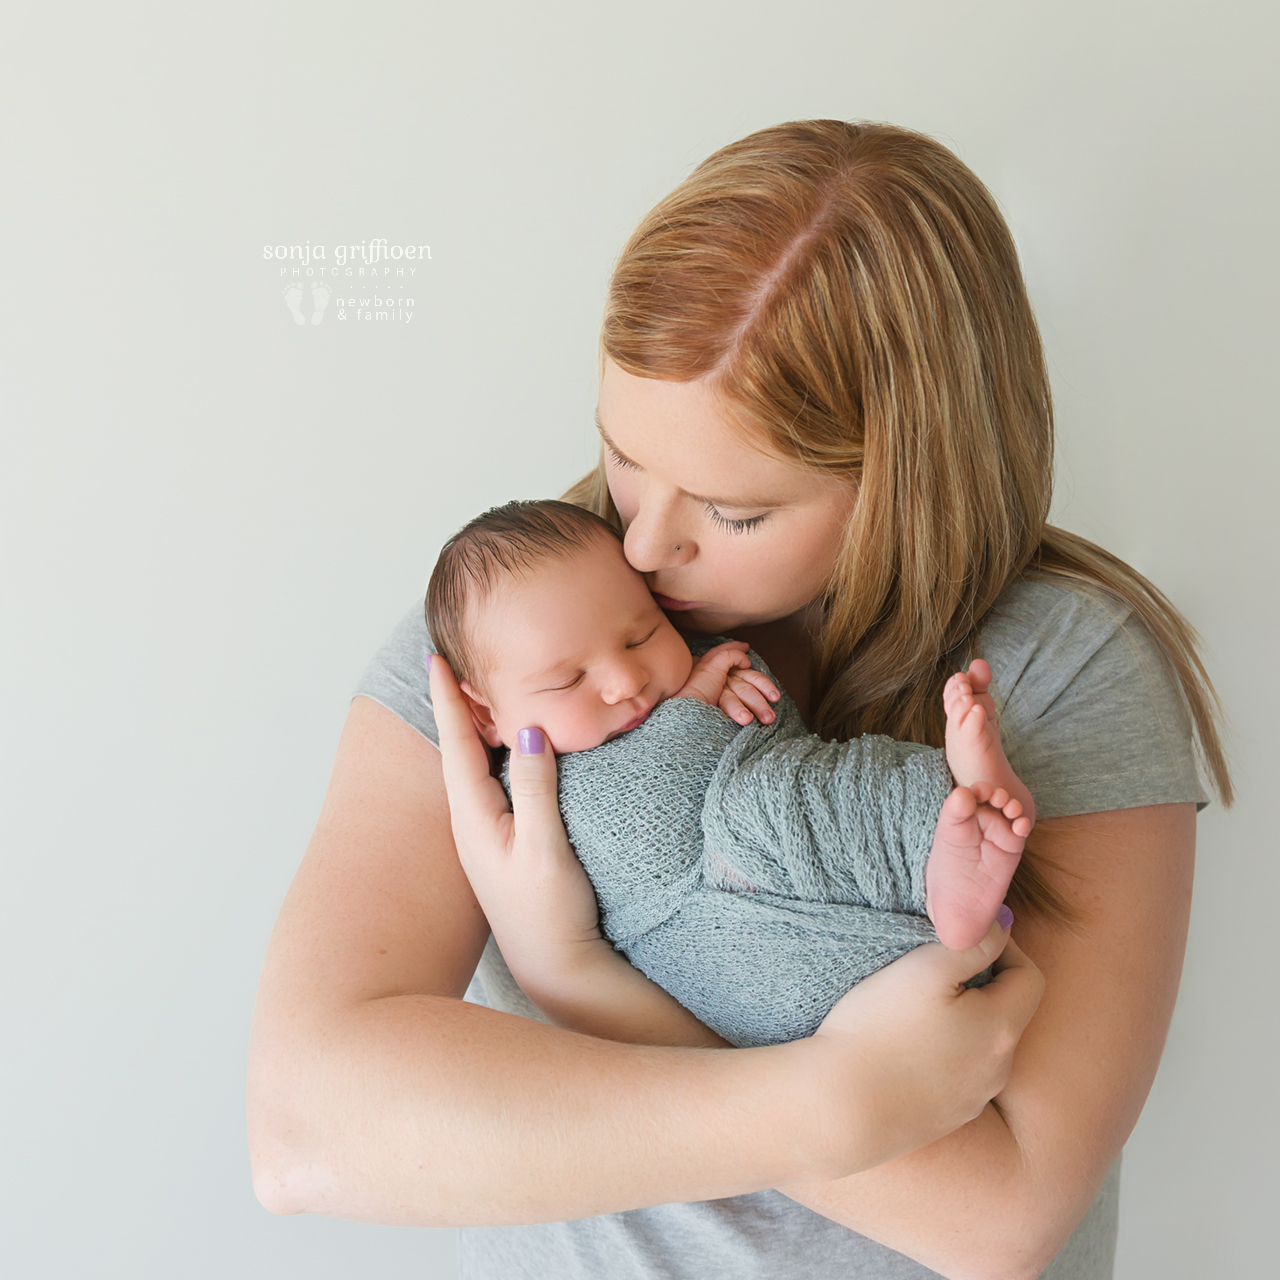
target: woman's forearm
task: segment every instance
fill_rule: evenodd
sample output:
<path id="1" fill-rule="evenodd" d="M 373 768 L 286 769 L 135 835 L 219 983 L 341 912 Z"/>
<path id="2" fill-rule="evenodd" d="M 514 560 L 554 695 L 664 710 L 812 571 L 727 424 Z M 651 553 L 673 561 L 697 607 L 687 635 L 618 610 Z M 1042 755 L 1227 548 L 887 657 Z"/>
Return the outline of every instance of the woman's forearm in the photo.
<path id="1" fill-rule="evenodd" d="M 830 1170 L 824 1119 L 810 1100 L 822 1094 L 822 1069 L 799 1045 L 735 1052 L 655 1048 L 598 1040 L 442 997 L 402 996 L 363 1003 L 318 1022 L 295 1018 L 257 1034 L 250 1086 L 250 1130 L 256 1189 L 263 1203 L 277 1213 L 312 1212 L 398 1225 L 454 1225 L 562 1220 L 663 1202 L 732 1196 Z M 868 1112 L 865 1135 L 843 1145 L 862 1148 L 867 1165 L 889 1154 Z"/>
<path id="2" fill-rule="evenodd" d="M 823 1215 L 901 1252 L 952 1280 L 1027 1280 L 1039 1276 L 1089 1205 L 1095 1188 L 1089 1178 L 1065 1177 L 1055 1184 L 1043 1178 L 1044 1168 L 1016 1141 L 996 1107 L 990 1105 L 977 1120 L 934 1144 L 883 1167 L 835 1181 L 780 1186 L 781 1192 Z"/>
<path id="3" fill-rule="evenodd" d="M 697 1048 L 725 1048 L 729 1043 L 708 1028 L 672 996 L 638 970 L 603 937 L 592 942 L 580 942 L 568 948 L 557 971 L 539 976 L 536 980 L 522 974 L 518 982 L 527 995 L 555 1025 L 593 1037 L 640 1045 Z"/>

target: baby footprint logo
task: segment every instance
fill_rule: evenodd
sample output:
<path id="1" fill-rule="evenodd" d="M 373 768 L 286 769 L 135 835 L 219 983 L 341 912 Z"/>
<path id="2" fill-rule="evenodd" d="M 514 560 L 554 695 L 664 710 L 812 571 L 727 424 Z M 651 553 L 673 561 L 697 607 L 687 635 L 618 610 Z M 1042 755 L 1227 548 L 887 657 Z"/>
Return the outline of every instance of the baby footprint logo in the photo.
<path id="1" fill-rule="evenodd" d="M 306 319 L 301 310 L 300 305 L 303 295 L 301 285 L 296 282 L 290 282 L 283 291 L 283 296 L 297 326 L 306 324 Z"/>
<path id="2" fill-rule="evenodd" d="M 319 325 L 322 321 L 323 315 L 331 296 L 331 292 L 326 284 L 320 281 L 312 281 L 311 290 L 314 310 L 311 319 L 312 325 Z"/>

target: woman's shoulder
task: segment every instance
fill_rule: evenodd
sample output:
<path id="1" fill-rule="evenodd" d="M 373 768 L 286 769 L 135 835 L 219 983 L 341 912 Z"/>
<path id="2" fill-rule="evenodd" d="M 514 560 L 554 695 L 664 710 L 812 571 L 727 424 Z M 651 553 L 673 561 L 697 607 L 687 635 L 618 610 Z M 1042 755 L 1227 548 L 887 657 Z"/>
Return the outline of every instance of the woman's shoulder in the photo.
<path id="1" fill-rule="evenodd" d="M 1033 720 L 1088 671 L 1087 679 L 1103 674 L 1096 660 L 1103 649 L 1128 624 L 1131 610 L 1121 601 L 1073 583 L 1043 579 L 1021 579 L 1006 589 L 981 624 L 974 656 L 985 658 L 992 666 L 1006 711 L 1021 720 Z M 1140 645 L 1146 634 L 1130 627 L 1130 638 Z M 1122 655 L 1118 652 L 1105 655 L 1110 659 Z M 1130 656 L 1137 660 L 1138 650 L 1132 649 Z"/>
<path id="2" fill-rule="evenodd" d="M 435 652 L 426 624 L 423 605 L 419 601 L 398 623 L 366 668 L 352 695 L 370 698 L 390 710 L 434 745 L 439 745 L 437 728 L 431 702 L 427 664 L 427 656 Z"/>
<path id="3" fill-rule="evenodd" d="M 1198 774 L 1190 719 L 1183 695 L 1153 639 L 1122 600 L 1086 585 L 1043 577 L 1017 581 L 1004 592 L 980 627 L 974 655 L 990 662 L 1001 729 L 1011 761 L 1035 794 L 1040 815 L 1047 817 L 1182 801 L 1207 802 Z"/>

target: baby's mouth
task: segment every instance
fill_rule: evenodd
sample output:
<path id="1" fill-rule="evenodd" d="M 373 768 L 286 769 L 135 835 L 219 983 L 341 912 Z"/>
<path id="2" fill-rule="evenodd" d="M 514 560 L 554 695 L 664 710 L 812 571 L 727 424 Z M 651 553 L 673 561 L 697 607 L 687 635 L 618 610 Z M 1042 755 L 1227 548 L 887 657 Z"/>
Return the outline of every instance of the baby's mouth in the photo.
<path id="1" fill-rule="evenodd" d="M 647 720 L 653 709 L 652 704 L 640 714 L 613 732 L 610 737 L 616 737 L 628 732 L 638 727 Z"/>

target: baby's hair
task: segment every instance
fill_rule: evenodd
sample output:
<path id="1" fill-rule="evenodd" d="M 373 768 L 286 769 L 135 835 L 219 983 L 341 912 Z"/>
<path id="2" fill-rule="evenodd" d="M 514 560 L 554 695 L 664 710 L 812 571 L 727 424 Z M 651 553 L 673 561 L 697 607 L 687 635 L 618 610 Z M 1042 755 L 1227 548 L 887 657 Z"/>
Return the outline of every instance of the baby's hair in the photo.
<path id="1" fill-rule="evenodd" d="M 431 576 L 425 602 L 426 623 L 436 650 L 448 660 L 456 678 L 478 685 L 482 666 L 471 634 L 477 610 L 502 579 L 521 575 L 539 565 L 592 547 L 602 534 L 620 543 L 621 535 L 608 521 L 583 508 L 558 500 L 512 501 L 489 510 L 469 522 L 444 545 Z"/>

